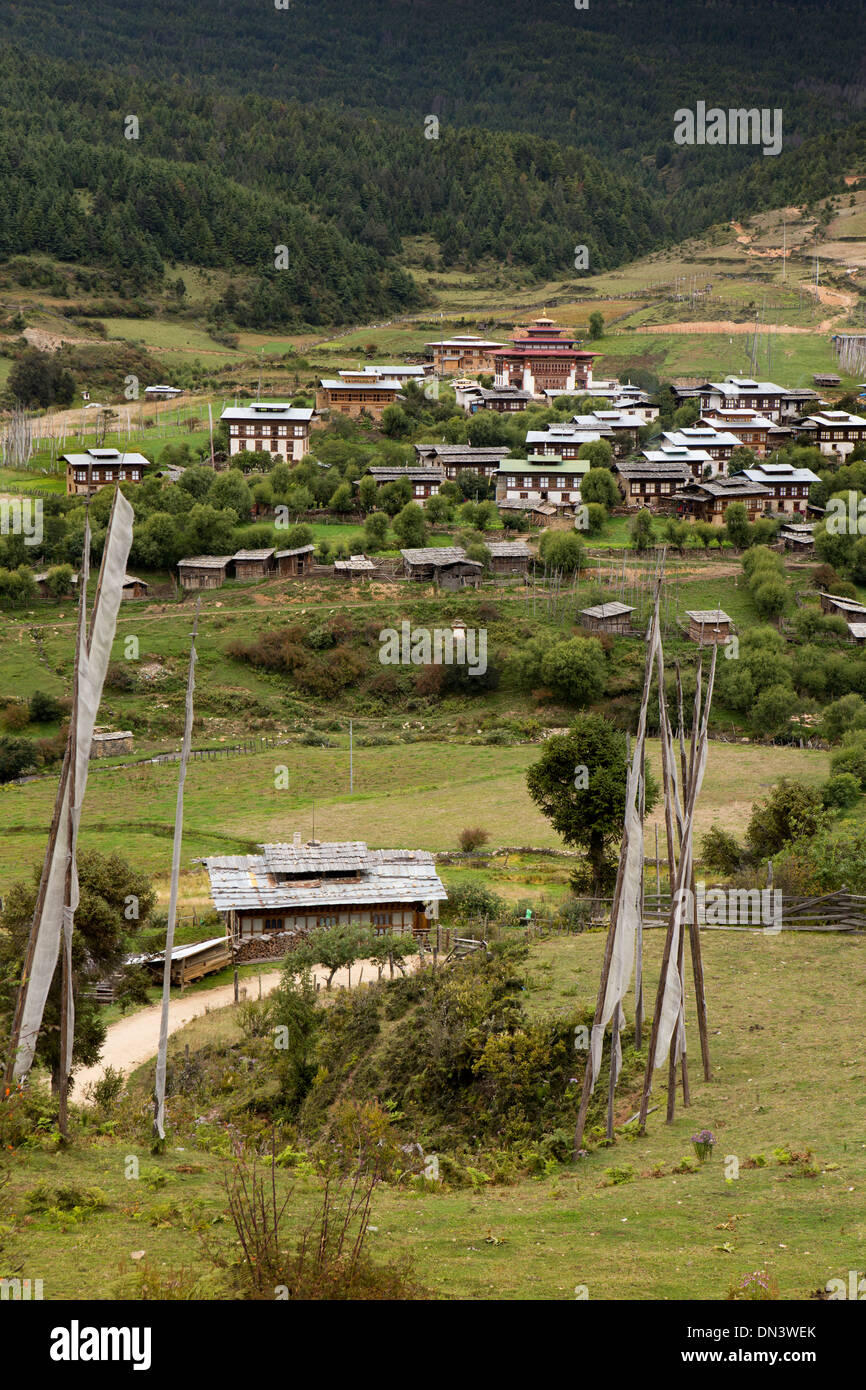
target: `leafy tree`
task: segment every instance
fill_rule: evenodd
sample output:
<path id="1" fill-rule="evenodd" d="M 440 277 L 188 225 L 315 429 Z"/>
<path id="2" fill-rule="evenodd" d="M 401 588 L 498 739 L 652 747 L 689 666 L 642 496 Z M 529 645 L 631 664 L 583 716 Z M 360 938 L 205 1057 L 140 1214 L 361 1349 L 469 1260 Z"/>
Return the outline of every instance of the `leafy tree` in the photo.
<path id="1" fill-rule="evenodd" d="M 427 541 L 427 526 L 423 510 L 420 505 L 414 502 L 408 502 L 394 518 L 393 527 L 402 548 L 421 548 L 425 546 Z"/>
<path id="2" fill-rule="evenodd" d="M 478 501 L 487 497 L 488 491 L 487 480 L 476 471 L 468 469 L 462 469 L 458 472 L 456 481 L 463 495 L 471 500 Z"/>
<path id="3" fill-rule="evenodd" d="M 842 746 L 831 758 L 831 774 L 836 775 L 844 773 L 849 773 L 858 779 L 861 786 L 866 790 L 866 733 L 858 732 L 845 736 Z"/>
<path id="4" fill-rule="evenodd" d="M 33 746 L 29 741 L 6 736 L 0 736 L 0 783 L 12 781 L 32 768 L 34 764 L 34 751 Z"/>
<path id="5" fill-rule="evenodd" d="M 354 510 L 355 502 L 352 489 L 348 483 L 342 483 L 335 491 L 330 500 L 330 509 L 335 512 L 344 514 Z"/>
<path id="6" fill-rule="evenodd" d="M 746 841 L 752 855 L 759 860 L 771 858 L 789 843 L 805 836 L 810 837 L 819 833 L 826 827 L 827 817 L 823 807 L 821 790 L 798 781 L 782 778 L 766 797 L 754 804 L 746 832 Z"/>
<path id="7" fill-rule="evenodd" d="M 364 511 L 369 512 L 375 509 L 377 498 L 377 484 L 374 477 L 368 474 L 362 477 L 359 484 L 358 493 L 358 499 L 361 506 Z"/>
<path id="8" fill-rule="evenodd" d="M 640 510 L 630 523 L 629 531 L 634 549 L 640 554 L 652 546 L 654 539 L 654 532 L 652 512 L 645 508 Z"/>
<path id="9" fill-rule="evenodd" d="M 866 702 L 860 694 L 852 692 L 827 705 L 823 711 L 821 726 L 822 735 L 831 743 L 837 743 L 842 739 L 843 735 L 851 730 L 866 727 Z"/>
<path id="10" fill-rule="evenodd" d="M 411 435 L 413 427 L 412 420 L 400 405 L 393 403 L 384 408 L 381 423 L 383 432 L 390 438 L 397 439 L 404 439 Z"/>
<path id="11" fill-rule="evenodd" d="M 714 824 L 703 838 L 701 844 L 701 861 L 709 871 L 732 877 L 742 868 L 746 857 L 746 851 L 738 842 L 733 834 Z"/>
<path id="12" fill-rule="evenodd" d="M 600 714 L 582 713 L 576 718 L 567 734 L 553 737 L 545 743 L 540 759 L 527 772 L 527 784 L 531 797 L 567 845 L 582 849 L 587 856 L 591 872 L 591 888 L 594 896 L 599 896 L 611 885 L 615 870 L 611 852 L 621 838 L 625 806 L 627 752 L 625 735 Z M 651 811 L 657 800 L 658 788 L 648 769 L 645 793 L 646 811 Z M 585 784 L 580 770 L 586 768 Z"/>
<path id="13" fill-rule="evenodd" d="M 797 703 L 795 692 L 791 687 L 783 684 L 766 686 L 757 696 L 752 708 L 752 721 L 755 729 L 759 734 L 770 735 L 777 733 L 789 724 L 791 715 Z"/>
<path id="14" fill-rule="evenodd" d="M 613 462 L 613 450 L 609 441 L 602 439 L 582 444 L 578 450 L 578 458 L 589 460 L 591 473 L 594 470 L 606 470 L 610 479 L 614 484 L 614 499 L 609 505 L 618 505 L 621 499 L 618 489 L 610 473 Z M 605 502 L 605 498 L 601 496 L 596 498 L 585 499 Z M 583 496 L 583 484 L 580 490 Z"/>
<path id="15" fill-rule="evenodd" d="M 725 530 L 727 538 L 736 549 L 746 549 L 750 541 L 750 527 L 745 504 L 741 502 L 731 502 L 725 512 Z"/>
<path id="16" fill-rule="evenodd" d="M 25 350 L 14 364 L 9 374 L 7 388 L 12 398 L 27 406 L 46 408 L 52 405 L 70 406 L 75 396 L 75 382 L 71 372 L 61 366 L 56 354 L 32 347 Z"/>
<path id="17" fill-rule="evenodd" d="M 139 968 L 125 965 L 125 957 L 147 927 L 157 899 L 150 881 L 120 856 L 90 851 L 78 854 L 80 901 L 75 917 L 72 953 L 72 980 L 76 1012 L 72 1067 L 93 1065 L 99 1060 L 106 1029 L 97 1005 L 83 993 L 85 984 L 119 973 L 118 994 L 122 1002 L 146 1002 L 148 979 Z M 40 870 L 35 868 L 31 881 L 15 883 L 5 899 L 0 924 L 0 1015 L 11 1013 L 24 959 L 38 889 Z M 51 1071 L 53 1090 L 60 1088 L 60 966 L 58 962 L 49 992 L 35 1058 Z"/>
<path id="18" fill-rule="evenodd" d="M 599 504 L 609 509 L 616 507 L 621 503 L 621 496 L 614 477 L 608 468 L 593 466 L 587 473 L 581 482 L 580 489 L 582 502 Z M 580 446 L 584 448 L 593 446 Z"/>
<path id="19" fill-rule="evenodd" d="M 824 807 L 831 810 L 844 810 L 855 804 L 861 798 L 862 790 L 859 780 L 852 773 L 843 772 L 829 778 L 825 783 L 822 790 L 822 799 Z"/>
<path id="20" fill-rule="evenodd" d="M 45 723 L 58 721 L 62 716 L 63 711 L 59 701 L 54 696 L 38 690 L 31 697 L 29 703 L 29 710 L 30 720 L 35 723 Z"/>
<path id="21" fill-rule="evenodd" d="M 425 510 L 428 519 L 432 524 L 437 525 L 448 523 L 453 518 L 453 507 L 447 498 L 437 495 L 433 495 L 426 501 Z"/>
<path id="22" fill-rule="evenodd" d="M 576 637 L 567 641 L 555 643 L 545 654 L 541 663 L 542 681 L 558 695 L 576 704 L 588 704 L 600 698 L 604 690 L 606 671 L 604 652 L 597 639 Z"/>
<path id="23" fill-rule="evenodd" d="M 389 527 L 389 519 L 386 513 L 380 512 L 374 512 L 367 516 L 364 525 L 364 548 L 373 551 L 384 550 L 387 546 Z"/>
<path id="24" fill-rule="evenodd" d="M 589 315 L 589 336 L 591 340 L 598 340 L 603 336 L 604 328 L 604 317 L 600 311 L 595 311 Z"/>
<path id="25" fill-rule="evenodd" d="M 582 541 L 574 532 L 559 530 L 550 530 L 543 533 L 539 546 L 539 553 L 544 564 L 551 570 L 562 570 L 569 573 L 575 570 L 581 562 L 584 549 Z"/>
<path id="26" fill-rule="evenodd" d="M 208 500 L 211 507 L 220 510 L 230 509 L 234 511 L 238 521 L 245 520 L 250 516 L 252 497 L 249 486 L 240 470 L 233 468 L 218 475 L 213 481 Z"/>

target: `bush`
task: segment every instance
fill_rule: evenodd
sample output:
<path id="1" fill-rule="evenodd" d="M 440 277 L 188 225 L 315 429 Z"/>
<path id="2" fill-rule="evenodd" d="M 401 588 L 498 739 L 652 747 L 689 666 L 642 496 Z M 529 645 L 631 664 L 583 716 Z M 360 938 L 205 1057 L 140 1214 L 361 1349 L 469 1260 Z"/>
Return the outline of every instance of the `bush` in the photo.
<path id="1" fill-rule="evenodd" d="M 831 775 L 847 773 L 853 776 L 859 783 L 862 788 L 866 789 L 866 734 L 854 734 L 846 737 L 841 748 L 831 757 Z"/>
<path id="2" fill-rule="evenodd" d="M 29 717 L 32 722 L 37 723 L 55 722 L 60 719 L 63 712 L 59 701 L 54 697 L 42 691 L 35 691 L 29 702 Z"/>
<path id="3" fill-rule="evenodd" d="M 463 920 L 478 916 L 493 918 L 501 916 L 506 912 L 506 903 L 501 897 L 481 883 L 463 883 L 449 889 L 447 907 L 449 915 Z"/>
<path id="4" fill-rule="evenodd" d="M 732 877 L 741 868 L 746 852 L 733 835 L 717 825 L 713 825 L 701 841 L 701 862 L 708 870 Z"/>
<path id="5" fill-rule="evenodd" d="M 12 732 L 19 732 L 26 728 L 30 722 L 30 715 L 28 705 L 23 703 L 13 702 L 5 707 L 2 713 L 3 725 Z"/>
<path id="6" fill-rule="evenodd" d="M 600 698 L 604 690 L 606 671 L 604 652 L 598 639 L 575 637 L 563 642 L 558 642 L 546 651 L 541 661 L 541 676 L 544 683 L 558 695 L 580 705 L 589 704 Z"/>
<path id="7" fill-rule="evenodd" d="M 851 773 L 843 772 L 829 778 L 823 787 L 822 792 L 823 805 L 829 809 L 845 809 L 855 804 L 860 798 L 862 791 L 859 780 Z"/>
<path id="8" fill-rule="evenodd" d="M 459 840 L 461 848 L 464 852 L 471 852 L 487 843 L 490 838 L 489 832 L 481 827 L 465 827 L 460 834 Z"/>

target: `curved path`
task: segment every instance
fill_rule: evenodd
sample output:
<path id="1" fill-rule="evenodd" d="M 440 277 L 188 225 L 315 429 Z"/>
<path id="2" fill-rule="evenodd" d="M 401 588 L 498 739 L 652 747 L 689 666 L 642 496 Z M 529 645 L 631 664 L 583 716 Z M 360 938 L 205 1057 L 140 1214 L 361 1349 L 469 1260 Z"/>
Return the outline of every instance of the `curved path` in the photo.
<path id="1" fill-rule="evenodd" d="M 94 1066 L 80 1069 L 74 1076 L 69 1098 L 76 1104 L 85 1104 L 84 1088 L 101 1077 L 108 1066 L 114 1067 L 126 1076 L 156 1054 L 159 1036 L 161 1004 L 153 1004 L 109 1025 L 100 1061 Z M 173 1033 L 208 1010 L 220 1009 L 234 1002 L 234 985 L 229 984 L 185 995 L 173 992 L 169 1007 L 169 1034 Z M 377 979 L 378 967 L 371 960 L 354 963 L 351 969 L 351 986 Z M 278 986 L 281 976 L 279 968 L 261 973 L 262 998 Z M 258 977 L 246 975 L 240 983 L 241 997 L 258 998 Z M 346 987 L 349 983 L 349 972 L 344 968 L 336 972 L 331 988 Z M 317 966 L 311 973 L 324 989 L 329 971 Z M 407 972 L 417 968 L 417 959 L 411 958 L 405 965 Z"/>

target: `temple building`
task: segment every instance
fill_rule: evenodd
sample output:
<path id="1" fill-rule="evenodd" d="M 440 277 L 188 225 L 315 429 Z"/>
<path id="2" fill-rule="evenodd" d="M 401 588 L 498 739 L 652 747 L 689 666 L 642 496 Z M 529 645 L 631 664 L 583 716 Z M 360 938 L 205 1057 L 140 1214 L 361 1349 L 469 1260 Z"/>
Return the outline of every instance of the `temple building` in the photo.
<path id="1" fill-rule="evenodd" d="M 511 346 L 495 353 L 495 383 L 498 388 L 513 386 L 538 398 L 551 389 L 566 392 L 589 389 L 592 382 L 592 362 L 601 354 L 580 349 L 574 339 L 563 336 L 565 330 L 555 325 L 551 319 L 542 317 L 536 320 L 511 341 Z"/>

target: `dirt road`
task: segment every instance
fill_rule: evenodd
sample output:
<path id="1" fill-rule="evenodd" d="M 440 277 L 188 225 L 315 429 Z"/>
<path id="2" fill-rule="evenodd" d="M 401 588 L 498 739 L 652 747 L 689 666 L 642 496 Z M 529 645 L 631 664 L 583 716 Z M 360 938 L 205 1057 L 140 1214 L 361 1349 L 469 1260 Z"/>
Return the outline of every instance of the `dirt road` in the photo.
<path id="1" fill-rule="evenodd" d="M 109 1065 L 127 1075 L 156 1054 L 159 1036 L 161 1005 L 156 1004 L 138 1011 L 109 1026 L 100 1062 L 93 1067 L 82 1069 L 74 1075 L 71 1098 L 74 1103 L 85 1104 L 84 1088 L 90 1083 L 99 1079 Z M 229 984 L 204 991 L 172 997 L 169 1008 L 169 1034 L 174 1033 L 195 1017 L 233 1003 L 234 995 L 233 985 Z M 351 970 L 351 986 L 377 979 L 378 967 L 371 961 L 355 962 Z M 263 971 L 261 978 L 262 998 L 274 990 L 280 982 L 280 970 Z M 258 978 L 249 975 L 241 981 L 240 995 L 252 999 L 258 998 Z M 332 988 L 349 985 L 348 972 L 343 968 L 335 974 Z M 324 987 L 328 973 L 323 967 L 315 967 L 312 976 Z M 417 963 L 410 960 L 405 966 L 410 972 Z"/>

